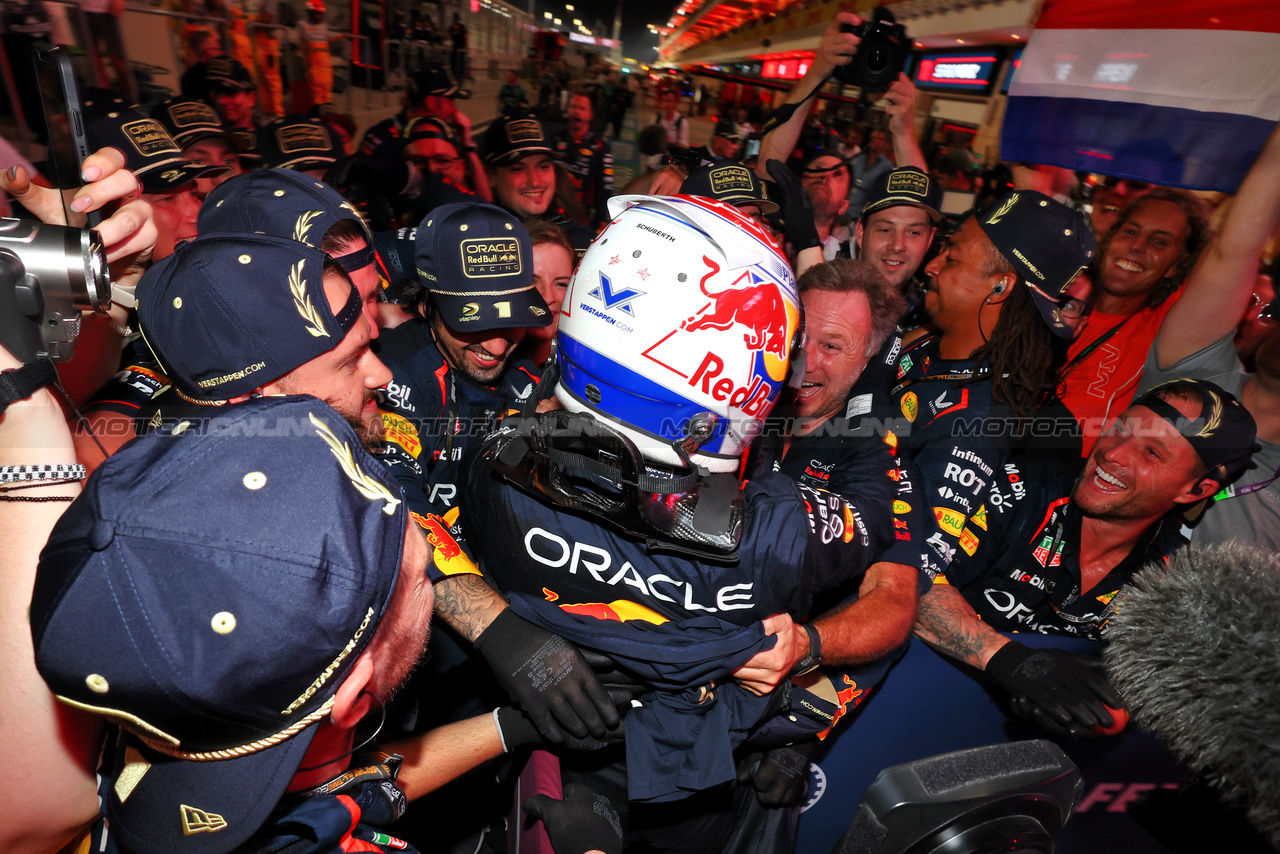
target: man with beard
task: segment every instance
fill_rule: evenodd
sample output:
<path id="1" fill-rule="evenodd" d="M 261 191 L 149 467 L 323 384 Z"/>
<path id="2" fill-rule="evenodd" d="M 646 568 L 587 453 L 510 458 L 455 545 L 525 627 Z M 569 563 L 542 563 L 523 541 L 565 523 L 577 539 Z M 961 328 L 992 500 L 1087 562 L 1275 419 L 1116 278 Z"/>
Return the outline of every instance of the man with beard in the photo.
<path id="1" fill-rule="evenodd" d="M 295 240 L 320 249 L 346 271 L 359 295 L 372 339 L 378 337 L 378 303 L 381 282 L 367 229 L 352 206 L 327 185 L 290 170 L 258 170 L 223 183 L 214 191 L 193 226 L 201 237 L 222 233 L 262 233 Z M 127 441 L 165 422 L 181 420 L 191 407 L 164 371 L 151 357 L 135 352 L 126 361 L 124 369 L 97 394 L 85 410 L 92 432 L 111 454 Z M 102 462 L 101 451 L 88 435 L 77 435 L 78 452 L 82 462 L 91 470 Z"/>
<path id="2" fill-rule="evenodd" d="M 378 347 L 394 375 L 382 396 L 380 411 L 386 430 L 388 463 L 396 469 L 411 509 L 423 516 L 447 514 L 458 503 L 454 472 L 469 441 L 484 435 L 495 421 L 528 400 L 539 380 L 539 371 L 528 361 L 509 364 L 527 328 L 548 326 L 553 317 L 533 284 L 530 242 L 526 230 L 509 213 L 490 205 L 447 204 L 429 213 L 416 232 L 416 260 L 421 287 L 412 306 L 417 319 L 388 332 Z"/>
<path id="3" fill-rule="evenodd" d="M 590 213 L 589 225 L 594 229 L 607 219 L 606 203 L 613 190 L 613 160 L 610 145 L 590 130 L 594 112 L 590 94 L 584 90 L 575 90 L 570 96 L 566 128 L 556 140 L 556 149 L 572 179 L 579 199 Z"/>
<path id="4" fill-rule="evenodd" d="M 369 445 L 378 442 L 381 434 L 375 391 L 391 382 L 392 374 L 370 349 L 371 329 L 360 295 L 342 266 L 322 251 L 297 240 L 250 232 L 202 236 L 150 270 L 139 285 L 139 318 L 143 333 L 164 373 L 173 380 L 180 395 L 197 406 L 183 414 L 176 425 L 221 414 L 207 405 L 235 404 L 256 396 L 307 394 L 325 401 L 346 418 Z M 574 650 L 551 650 L 564 660 L 564 678 L 549 686 L 520 668 L 521 662 L 546 658 L 540 652 L 554 637 L 527 624 L 508 618 L 498 632 L 485 635 L 483 655 L 494 670 L 506 676 L 502 687 L 519 696 L 520 705 L 553 741 L 564 737 L 560 725 L 582 737 L 590 730 L 602 737 L 608 724 L 617 724 L 617 712 Z M 440 617 L 469 641 L 477 642 L 496 617 L 506 610 L 506 603 L 477 576 L 438 517 L 415 517 L 433 544 L 452 559 L 438 559 L 428 568 Z M 320 212 L 294 220 L 295 231 L 319 230 L 325 218 Z M 268 216 L 268 202 L 256 214 Z"/>
<path id="5" fill-rule="evenodd" d="M 1242 183 L 1217 236 L 1206 247 L 1202 261 L 1189 278 L 1180 301 L 1169 312 L 1147 356 L 1140 388 L 1181 376 L 1213 381 L 1238 397 L 1258 423 L 1261 449 L 1254 457 L 1254 467 L 1243 475 L 1241 484 L 1216 493 L 1193 528 L 1192 541 L 1199 546 L 1233 539 L 1280 549 L 1280 409 L 1280 335 L 1273 319 L 1254 356 L 1255 373 L 1246 372 L 1237 355 L 1232 336 L 1242 313 L 1262 314 L 1251 300 L 1258 263 L 1263 247 L 1280 226 L 1280 132 L 1273 131 L 1250 172 Z M 1269 319 L 1276 316 L 1274 299 L 1266 309 Z"/>
<path id="6" fill-rule="evenodd" d="M 1053 649 L 1033 650 L 1001 633 L 1032 632 L 1098 639 L 1111 616 L 1113 598 L 1135 572 L 1185 545 L 1175 513 L 1213 494 L 1247 468 L 1256 432 L 1255 421 L 1233 396 L 1205 381 L 1175 380 L 1145 393 L 1107 428 L 1078 476 L 1047 477 L 1020 463 L 1007 463 L 995 476 L 961 534 L 961 546 L 947 570 L 920 601 L 915 633 L 937 650 L 983 672 L 1013 699 L 1013 709 L 1054 732 L 1079 735 L 1114 722 L 1107 708 L 1118 709 L 1122 701 L 1108 685 L 1097 660 Z"/>

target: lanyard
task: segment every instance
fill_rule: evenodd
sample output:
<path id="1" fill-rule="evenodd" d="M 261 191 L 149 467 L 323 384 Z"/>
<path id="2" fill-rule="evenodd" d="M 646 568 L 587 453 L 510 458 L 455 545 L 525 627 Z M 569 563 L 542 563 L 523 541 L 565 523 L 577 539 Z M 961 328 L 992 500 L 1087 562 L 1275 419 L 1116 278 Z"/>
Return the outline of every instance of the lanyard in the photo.
<path id="1" fill-rule="evenodd" d="M 1268 479 L 1243 486 L 1230 485 L 1222 489 L 1213 496 L 1212 503 L 1250 494 L 1264 489 L 1280 478 L 1280 468 Z"/>
<path id="2" fill-rule="evenodd" d="M 1060 370 L 1060 375 L 1065 377 L 1073 368 L 1087 358 L 1127 323 L 1136 313 L 1128 315 L 1125 319 L 1102 335 L 1090 345 L 1080 352 L 1065 366 Z"/>

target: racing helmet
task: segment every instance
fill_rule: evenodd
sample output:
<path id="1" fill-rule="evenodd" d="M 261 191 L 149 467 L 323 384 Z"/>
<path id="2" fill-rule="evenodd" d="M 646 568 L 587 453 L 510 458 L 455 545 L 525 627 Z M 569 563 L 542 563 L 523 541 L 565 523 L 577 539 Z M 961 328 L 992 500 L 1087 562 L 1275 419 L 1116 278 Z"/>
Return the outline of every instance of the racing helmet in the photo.
<path id="1" fill-rule="evenodd" d="M 560 373 L 555 396 L 568 411 L 592 413 L 625 435 L 648 461 L 671 466 L 699 466 L 710 472 L 733 472 L 787 383 L 791 356 L 802 325 L 802 310 L 791 266 L 760 225 L 729 205 L 696 196 L 616 196 L 607 203 L 613 219 L 593 241 L 578 266 L 563 303 L 557 341 Z"/>
<path id="2" fill-rule="evenodd" d="M 323 0 L 307 0 L 305 5 L 306 11 L 323 14 L 326 10 Z"/>

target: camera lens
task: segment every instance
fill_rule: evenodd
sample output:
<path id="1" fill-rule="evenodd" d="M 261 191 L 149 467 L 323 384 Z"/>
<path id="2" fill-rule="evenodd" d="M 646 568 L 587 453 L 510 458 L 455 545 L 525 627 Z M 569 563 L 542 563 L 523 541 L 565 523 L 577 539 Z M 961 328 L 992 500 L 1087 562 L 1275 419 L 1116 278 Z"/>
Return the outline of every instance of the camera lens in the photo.
<path id="1" fill-rule="evenodd" d="M 868 75 L 879 77 L 888 71 L 890 59 L 890 53 L 883 44 L 875 44 L 872 50 L 866 52 L 864 63 L 865 70 Z"/>

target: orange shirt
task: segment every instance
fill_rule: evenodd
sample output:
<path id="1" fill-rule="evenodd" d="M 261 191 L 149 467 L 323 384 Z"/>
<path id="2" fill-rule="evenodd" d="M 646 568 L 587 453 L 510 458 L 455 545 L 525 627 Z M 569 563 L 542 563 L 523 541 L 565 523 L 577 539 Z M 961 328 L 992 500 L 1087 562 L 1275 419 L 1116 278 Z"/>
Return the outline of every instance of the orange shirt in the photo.
<path id="1" fill-rule="evenodd" d="M 1183 293 L 1180 289 L 1159 306 L 1141 309 L 1133 315 L 1090 314 L 1084 327 L 1069 347 L 1061 400 L 1082 425 L 1083 455 L 1088 456 L 1107 421 L 1122 412 L 1129 404 L 1134 394 L 1149 350 L 1166 315 Z M 1113 329 L 1117 330 L 1079 362 L 1072 363 L 1076 357 Z"/>

